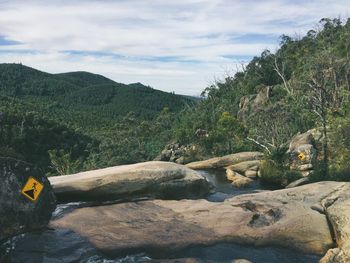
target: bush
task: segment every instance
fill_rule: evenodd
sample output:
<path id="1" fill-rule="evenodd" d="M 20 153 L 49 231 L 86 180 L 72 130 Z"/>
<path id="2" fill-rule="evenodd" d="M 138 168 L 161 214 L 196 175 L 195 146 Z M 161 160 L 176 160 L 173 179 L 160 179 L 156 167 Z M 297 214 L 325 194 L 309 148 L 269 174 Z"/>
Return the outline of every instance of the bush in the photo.
<path id="1" fill-rule="evenodd" d="M 285 186 L 292 182 L 301 178 L 302 176 L 301 172 L 290 170 L 287 167 L 276 164 L 274 161 L 270 160 L 265 160 L 262 164 L 260 169 L 261 175 L 261 180 L 266 183 L 271 184 L 278 186 Z"/>
<path id="2" fill-rule="evenodd" d="M 310 178 L 312 182 L 325 181 L 350 181 L 350 168 L 347 164 L 339 165 L 331 165 L 329 171 L 328 176 L 326 176 L 326 171 L 325 173 L 326 166 L 323 162 L 319 161 L 313 166 L 315 167 L 313 173 L 311 173 Z"/>
<path id="3" fill-rule="evenodd" d="M 271 160 L 264 160 L 261 165 L 260 169 L 261 175 L 261 180 L 266 183 L 277 185 L 282 185 L 283 171 Z"/>

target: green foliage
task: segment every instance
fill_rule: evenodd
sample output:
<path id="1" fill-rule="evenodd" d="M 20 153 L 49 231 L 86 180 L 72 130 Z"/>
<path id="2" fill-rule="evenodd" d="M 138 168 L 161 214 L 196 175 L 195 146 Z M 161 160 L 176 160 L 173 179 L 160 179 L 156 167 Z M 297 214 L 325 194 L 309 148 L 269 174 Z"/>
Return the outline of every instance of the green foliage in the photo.
<path id="1" fill-rule="evenodd" d="M 138 83 L 127 85 L 115 82 L 102 76 L 85 72 L 76 72 L 60 74 L 50 74 L 17 64 L 0 64 L 0 113 L 0 150 L 1 154 L 34 162 L 48 172 L 54 173 L 50 162 L 54 162 L 60 173 L 80 169 L 91 169 L 121 164 L 152 160 L 168 142 L 175 140 L 181 144 L 194 144 L 198 147 L 186 157 L 191 160 L 243 151 L 264 149 L 269 153 L 262 169 L 263 179 L 281 185 L 301 176 L 288 170 L 284 153 L 288 140 L 295 134 L 321 125 L 325 133 L 330 126 L 323 152 L 329 154 L 329 163 L 317 165 L 313 178 L 317 180 L 323 179 L 347 180 L 350 160 L 350 123 L 348 106 L 350 86 L 349 62 L 350 48 L 350 19 L 344 24 L 338 19 L 321 19 L 319 30 L 310 30 L 304 37 L 294 38 L 285 35 L 281 37 L 280 47 L 275 53 L 265 50 L 232 76 L 226 76 L 205 89 L 200 100 L 158 91 Z M 268 99 L 260 98 L 261 105 L 252 106 L 244 119 L 239 116 L 240 103 L 243 96 L 249 100 L 255 100 L 257 91 L 267 86 L 272 89 Z M 205 130 L 208 136 L 195 136 L 197 129 Z M 331 172 L 325 177 L 325 168 Z"/>
<path id="2" fill-rule="evenodd" d="M 59 175 L 63 175 L 72 174 L 78 172 L 81 167 L 81 164 L 79 160 L 73 160 L 71 154 L 67 153 L 63 150 L 49 150 L 48 153 L 50 158 L 51 164 L 54 169 Z"/>
<path id="3" fill-rule="evenodd" d="M 78 72 L 59 74 L 49 74 L 18 64 L 0 64 L 0 112 L 2 116 L 0 120 L 0 147 L 2 155 L 11 156 L 34 163 L 40 167 L 47 173 L 60 173 L 77 170 L 74 164 L 77 160 L 81 163 L 78 169 L 90 169 L 121 164 L 139 162 L 153 159 L 171 138 L 171 127 L 175 119 L 175 115 L 186 106 L 196 102 L 191 98 L 155 90 L 138 83 L 127 85 L 115 82 L 102 76 L 85 72 Z M 57 160 L 54 170 L 50 163 Z M 49 149 L 53 160 L 49 158 Z M 69 159 L 66 153 L 70 153 Z"/>
<path id="4" fill-rule="evenodd" d="M 82 134 L 57 123 L 42 117 L 32 112 L 22 111 L 20 105 L 10 101 L 2 100 L 2 105 L 0 105 L 0 156 L 9 156 L 27 161 L 35 164 L 41 168 L 46 172 L 52 172 L 50 165 L 50 159 L 48 151 L 54 149 L 61 149 L 71 153 L 71 157 L 75 160 L 84 160 L 88 155 L 89 151 L 93 151 L 96 147 L 97 141 L 88 136 Z"/>
<path id="5" fill-rule="evenodd" d="M 301 178 L 302 176 L 300 172 L 291 170 L 289 169 L 288 156 L 286 153 L 287 148 L 285 147 L 275 148 L 269 155 L 267 152 L 260 168 L 261 180 L 266 183 L 271 184 L 278 186 L 285 186 L 292 182 Z"/>

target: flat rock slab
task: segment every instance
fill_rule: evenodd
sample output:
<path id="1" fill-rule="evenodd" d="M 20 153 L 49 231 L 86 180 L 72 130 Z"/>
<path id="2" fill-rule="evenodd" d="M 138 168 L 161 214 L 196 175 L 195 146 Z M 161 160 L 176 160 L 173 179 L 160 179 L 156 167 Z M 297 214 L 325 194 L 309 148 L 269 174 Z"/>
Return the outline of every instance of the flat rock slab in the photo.
<path id="1" fill-rule="evenodd" d="M 56 206 L 56 200 L 49 182 L 44 174 L 30 164 L 25 162 L 10 158 L 0 158 L 0 176 L 1 180 L 0 189 L 0 241 L 19 234 L 30 231 L 42 228 L 47 225 Z"/>
<path id="2" fill-rule="evenodd" d="M 124 165 L 63 176 L 51 177 L 49 179 L 53 187 L 55 193 L 59 200 L 64 201 L 80 201 L 78 200 L 88 201 L 111 200 L 120 198 L 127 199 L 137 197 L 154 197 L 168 199 L 195 198 L 204 197 L 210 191 L 210 185 L 205 178 L 197 172 L 178 164 L 167 162 L 154 161 L 129 165 Z"/>
<path id="3" fill-rule="evenodd" d="M 263 155 L 262 153 L 258 152 L 239 152 L 241 153 L 237 153 L 221 157 L 217 157 L 202 161 L 199 161 L 186 164 L 186 167 L 197 170 L 200 169 L 206 169 L 223 168 L 232 165 L 247 161 L 258 160 L 262 159 Z"/>
<path id="4" fill-rule="evenodd" d="M 302 252 L 323 255 L 335 245 L 325 214 L 313 207 L 324 206 L 323 202 L 336 193 L 346 183 L 332 182 L 322 182 L 289 189 L 237 196 L 220 203 L 211 202 L 204 200 L 156 200 L 125 203 L 103 206 L 80 208 L 58 219 L 51 222 L 51 226 L 57 228 L 68 228 L 85 237 L 97 248 L 108 255 L 115 256 L 138 252 L 148 252 L 151 256 L 164 257 L 168 253 L 198 245 L 212 245 L 218 243 L 230 242 L 260 246 L 281 246 L 298 250 Z"/>

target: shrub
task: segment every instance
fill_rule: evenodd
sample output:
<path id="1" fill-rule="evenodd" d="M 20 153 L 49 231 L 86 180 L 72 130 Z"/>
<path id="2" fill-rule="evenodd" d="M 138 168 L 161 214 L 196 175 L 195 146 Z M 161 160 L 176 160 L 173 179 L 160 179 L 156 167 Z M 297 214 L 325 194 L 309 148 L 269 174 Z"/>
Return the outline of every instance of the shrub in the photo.
<path id="1" fill-rule="evenodd" d="M 271 160 L 264 160 L 261 165 L 260 170 L 261 176 L 261 180 L 266 183 L 277 185 L 282 185 L 283 173 L 283 171 Z"/>
<path id="2" fill-rule="evenodd" d="M 290 171 L 288 167 L 276 164 L 277 163 L 271 160 L 265 160 L 262 164 L 260 169 L 261 175 L 261 180 L 266 183 L 281 186 L 285 186 L 294 181 L 299 179 L 303 176 L 300 172 L 291 170 Z"/>

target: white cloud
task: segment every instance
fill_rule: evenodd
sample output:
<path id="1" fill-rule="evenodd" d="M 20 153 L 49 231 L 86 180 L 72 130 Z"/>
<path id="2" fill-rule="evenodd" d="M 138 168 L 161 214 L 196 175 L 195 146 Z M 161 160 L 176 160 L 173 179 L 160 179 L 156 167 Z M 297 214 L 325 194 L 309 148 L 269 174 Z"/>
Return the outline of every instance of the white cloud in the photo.
<path id="1" fill-rule="evenodd" d="M 121 82 L 133 82 L 140 81 L 159 89 L 188 94 L 199 94 L 210 79 L 223 73 L 222 68 L 227 68 L 231 63 L 233 68 L 237 61 L 228 59 L 228 55 L 245 57 L 257 55 L 266 48 L 275 49 L 278 43 L 278 35 L 285 34 L 303 33 L 314 26 L 321 17 L 348 17 L 349 0 L 328 1 L 324 0 L 314 1 L 294 1 L 272 0 L 260 1 L 246 0 L 180 0 L 174 1 L 150 0 L 90 1 L 86 0 L 60 1 L 26 1 L 0 1 L 0 35 L 23 44 L 10 46 L 0 46 L 0 62 L 20 62 L 50 72 L 84 70 L 102 74 Z M 256 38 L 248 40 L 243 36 L 247 34 L 271 36 L 268 38 Z M 165 59 L 156 59 L 153 57 L 180 57 L 180 61 Z M 69 50 L 78 51 L 82 53 L 69 54 L 64 52 Z M 33 52 L 24 53 L 19 50 L 29 50 Z M 11 52 L 4 52 L 10 48 Z M 104 52 L 104 56 L 97 53 Z"/>

